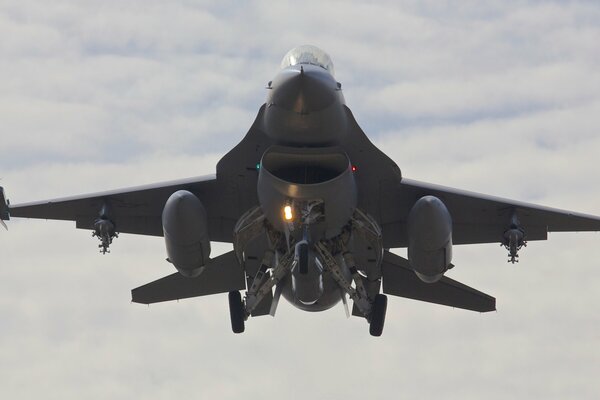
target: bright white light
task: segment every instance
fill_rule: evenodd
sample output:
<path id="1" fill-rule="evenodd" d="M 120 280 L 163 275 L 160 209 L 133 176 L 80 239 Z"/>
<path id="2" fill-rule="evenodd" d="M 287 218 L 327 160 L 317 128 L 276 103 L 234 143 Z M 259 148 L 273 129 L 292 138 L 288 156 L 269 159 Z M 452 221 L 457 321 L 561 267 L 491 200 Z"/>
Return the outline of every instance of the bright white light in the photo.
<path id="1" fill-rule="evenodd" d="M 288 205 L 287 204 L 284 208 L 284 219 L 287 221 L 291 221 L 293 218 L 292 207 Z"/>

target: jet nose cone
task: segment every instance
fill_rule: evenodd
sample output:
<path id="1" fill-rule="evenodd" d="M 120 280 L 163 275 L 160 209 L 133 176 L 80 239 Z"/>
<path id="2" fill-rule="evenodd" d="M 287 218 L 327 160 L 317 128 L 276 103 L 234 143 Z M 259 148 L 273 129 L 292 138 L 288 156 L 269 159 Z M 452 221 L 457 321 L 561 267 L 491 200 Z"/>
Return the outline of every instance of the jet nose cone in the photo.
<path id="1" fill-rule="evenodd" d="M 268 87 L 266 106 L 264 112 L 264 125 L 266 134 L 278 144 L 310 146 L 315 146 L 336 143 L 347 131 L 347 114 L 344 105 L 344 98 L 336 80 L 326 68 L 316 65 L 303 63 L 286 67 L 278 73 Z"/>
<path id="2" fill-rule="evenodd" d="M 271 85 L 272 90 L 271 99 L 272 103 L 287 110 L 300 114 L 307 114 L 324 110 L 334 103 L 336 100 L 337 83 L 331 74 L 321 67 L 306 64 L 304 65 L 298 65 L 282 70 L 273 81 Z"/>

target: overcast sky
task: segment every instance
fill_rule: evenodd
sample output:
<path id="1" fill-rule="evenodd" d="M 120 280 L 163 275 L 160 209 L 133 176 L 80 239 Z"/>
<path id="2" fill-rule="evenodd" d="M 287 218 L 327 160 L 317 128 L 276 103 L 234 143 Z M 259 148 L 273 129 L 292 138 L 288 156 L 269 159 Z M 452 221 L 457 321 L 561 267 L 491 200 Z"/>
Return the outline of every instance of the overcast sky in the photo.
<path id="1" fill-rule="evenodd" d="M 331 55 L 349 107 L 372 140 L 398 163 L 405 177 L 600 215 L 600 4 L 594 1 L 550 2 L 413 1 L 409 2 L 319 1 L 55 1 L 3 0 L 0 7 L 0 183 L 14 203 L 213 173 L 217 160 L 243 137 L 264 100 L 266 83 L 273 77 L 285 52 L 300 44 L 315 44 Z M 480 314 L 390 297 L 384 336 L 371 338 L 364 319 L 346 319 L 341 305 L 322 313 L 304 313 L 281 301 L 277 316 L 249 319 L 244 335 L 231 334 L 226 294 L 148 307 L 130 303 L 130 289 L 171 273 L 162 239 L 124 235 L 116 240 L 109 255 L 101 256 L 89 231 L 76 230 L 73 223 L 13 219 L 8 232 L 0 231 L 0 398 L 51 398 L 158 398 L 272 399 L 487 398 L 597 399 L 600 395 L 600 233 L 550 234 L 550 241 L 531 243 L 521 254 L 521 264 L 506 264 L 506 251 L 496 244 L 455 247 L 452 277 L 497 297 L 497 313 Z M 231 249 L 224 245 L 214 245 L 213 256 Z"/>

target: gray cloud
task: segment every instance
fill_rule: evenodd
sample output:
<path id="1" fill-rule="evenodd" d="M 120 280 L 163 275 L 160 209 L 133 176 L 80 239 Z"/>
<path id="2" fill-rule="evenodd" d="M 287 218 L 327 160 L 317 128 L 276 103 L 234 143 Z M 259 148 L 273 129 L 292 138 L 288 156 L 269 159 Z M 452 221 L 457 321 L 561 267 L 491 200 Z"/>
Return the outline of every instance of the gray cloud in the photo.
<path id="1" fill-rule="evenodd" d="M 410 177 L 600 215 L 597 156 L 600 152 L 600 90 L 598 45 L 600 7 L 592 2 L 505 2 L 496 4 L 421 2 L 251 2 L 53 2 L 52 7 L 32 0 L 0 4 L 0 181 L 13 201 L 26 201 L 211 173 L 219 157 L 243 137 L 263 100 L 265 83 L 272 77 L 284 52 L 301 43 L 314 43 L 331 53 L 349 105 L 365 131 Z M 173 272 L 166 262 L 162 239 L 121 235 L 109 256 L 98 256 L 95 240 L 69 222 L 15 221 L 0 236 L 0 385 L 4 397 L 169 398 L 194 396 L 224 398 L 432 398 L 597 398 L 598 392 L 600 322 L 598 310 L 600 270 L 594 252 L 600 239 L 598 234 L 552 234 L 548 242 L 530 243 L 517 266 L 505 264 L 505 250 L 496 245 L 457 246 L 452 277 L 498 297 L 498 313 L 482 315 L 400 299 L 390 299 L 385 334 L 379 341 L 369 338 L 365 321 L 345 318 L 341 307 L 311 315 L 282 302 L 276 318 L 252 319 L 241 337 L 230 333 L 226 295 L 147 307 L 129 303 L 129 289 Z M 228 250 L 226 245 L 214 244 L 214 255 Z"/>

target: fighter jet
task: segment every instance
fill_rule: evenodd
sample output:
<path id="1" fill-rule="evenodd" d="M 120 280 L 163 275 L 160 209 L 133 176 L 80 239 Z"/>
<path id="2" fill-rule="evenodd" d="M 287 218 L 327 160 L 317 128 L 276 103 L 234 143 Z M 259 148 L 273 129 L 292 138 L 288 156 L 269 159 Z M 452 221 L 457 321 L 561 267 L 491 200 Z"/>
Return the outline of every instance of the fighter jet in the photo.
<path id="1" fill-rule="evenodd" d="M 345 103 L 341 84 L 336 79 L 331 58 L 321 49 L 305 45 L 293 49 L 284 56 L 280 70 L 266 86 L 267 96 L 247 134 L 216 165 L 216 174 L 117 190 L 30 203 L 10 205 L 0 187 L 0 221 L 16 217 L 75 221 L 76 228 L 91 230 L 102 253 L 107 253 L 113 240 L 121 233 L 164 237 L 168 259 L 177 272 L 132 290 L 133 302 L 146 304 L 228 292 L 232 332 L 242 333 L 249 316 L 275 315 L 280 296 L 302 311 L 324 311 L 342 302 L 347 313 L 366 319 L 371 336 L 382 335 L 387 307 L 387 294 L 485 313 L 496 309 L 496 299 L 443 275 L 452 267 L 452 245 L 483 243 L 498 243 L 506 248 L 510 262 L 517 263 L 520 251 L 529 241 L 546 240 L 549 231 L 600 231 L 600 217 L 571 212 L 405 179 L 396 163 L 369 141 Z M 233 243 L 233 251 L 211 258 L 211 242 Z M 407 260 L 389 251 L 398 248 L 407 248 Z M 352 300 L 351 312 L 347 298 Z"/>

